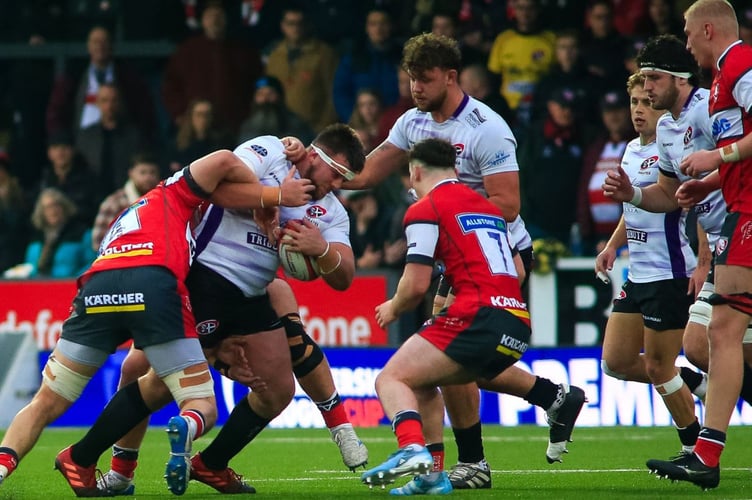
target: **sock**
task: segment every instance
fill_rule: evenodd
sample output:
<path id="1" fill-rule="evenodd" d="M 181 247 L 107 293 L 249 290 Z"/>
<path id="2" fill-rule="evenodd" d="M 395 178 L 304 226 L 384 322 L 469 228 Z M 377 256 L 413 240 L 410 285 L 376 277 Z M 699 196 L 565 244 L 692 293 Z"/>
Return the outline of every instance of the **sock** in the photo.
<path id="1" fill-rule="evenodd" d="M 740 395 L 744 401 L 752 405 L 752 369 L 745 361 L 743 375 L 742 386 Z"/>
<path id="2" fill-rule="evenodd" d="M 16 452 L 12 449 L 7 447 L 0 447 L 0 477 L 6 477 L 10 475 L 17 467 L 18 463 L 18 456 Z"/>
<path id="3" fill-rule="evenodd" d="M 702 383 L 703 378 L 702 374 L 686 366 L 682 366 L 680 369 L 680 375 L 685 384 L 687 385 L 690 390 L 690 392 L 694 392 L 697 387 Z"/>
<path id="4" fill-rule="evenodd" d="M 113 449 L 110 469 L 129 479 L 133 479 L 137 463 L 139 450 L 135 449 L 125 448 L 114 445 Z"/>
<path id="5" fill-rule="evenodd" d="M 200 411 L 193 409 L 189 409 L 181 411 L 180 416 L 184 418 L 188 422 L 189 430 L 193 440 L 194 440 L 202 436 L 206 429 L 204 416 Z"/>
<path id="6" fill-rule="evenodd" d="M 721 454 L 725 446 L 726 433 L 714 429 L 703 427 L 698 437 L 694 452 L 700 460 L 702 462 L 709 467 L 717 467 L 719 463 Z"/>
<path id="7" fill-rule="evenodd" d="M 559 385 L 555 384 L 548 379 L 536 376 L 536 380 L 534 386 L 524 398 L 528 402 L 545 410 L 548 410 L 557 400 L 562 389 Z M 561 399 L 563 400 L 563 395 Z"/>
<path id="8" fill-rule="evenodd" d="M 697 440 L 701 428 L 699 423 L 696 419 L 693 423 L 683 428 L 677 428 L 677 430 L 682 446 L 685 451 L 693 451 L 694 446 Z"/>
<path id="9" fill-rule="evenodd" d="M 425 441 L 422 430 L 422 420 L 419 413 L 413 410 L 405 410 L 397 413 L 393 420 L 392 427 L 398 441 L 398 447 L 403 448 L 408 445 L 413 444 L 418 444 L 425 447 Z"/>
<path id="10" fill-rule="evenodd" d="M 465 463 L 477 463 L 484 459 L 484 452 L 482 438 L 482 428 L 481 423 L 480 421 L 468 428 L 462 429 L 452 427 L 458 450 L 458 461 Z"/>
<path id="11" fill-rule="evenodd" d="M 433 459 L 433 467 L 431 472 L 440 472 L 444 470 L 444 465 L 445 449 L 443 443 L 433 443 L 426 446 L 431 455 Z"/>
<path id="12" fill-rule="evenodd" d="M 327 428 L 331 429 L 340 425 L 350 423 L 343 404 L 338 393 L 335 391 L 333 395 L 328 400 L 321 402 L 315 402 L 316 405 L 323 417 Z"/>
<path id="13" fill-rule="evenodd" d="M 235 407 L 217 435 L 205 450 L 201 452 L 201 457 L 205 465 L 211 470 L 222 470 L 228 467 L 229 461 L 236 455 L 260 433 L 270 421 L 256 414 L 251 407 L 247 398 L 243 398 Z"/>
<path id="14" fill-rule="evenodd" d="M 82 439 L 71 447 L 71 457 L 75 463 L 83 467 L 87 467 L 97 463 L 100 456 L 111 446 L 153 412 L 145 404 L 137 382 L 133 382 L 117 392 L 106 406 L 93 425 Z"/>

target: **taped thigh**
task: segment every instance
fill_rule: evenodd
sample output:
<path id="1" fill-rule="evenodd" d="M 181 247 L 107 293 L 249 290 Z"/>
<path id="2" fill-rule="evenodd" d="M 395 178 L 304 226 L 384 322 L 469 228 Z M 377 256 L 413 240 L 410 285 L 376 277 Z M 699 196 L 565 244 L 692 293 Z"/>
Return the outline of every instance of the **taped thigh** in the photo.
<path id="1" fill-rule="evenodd" d="M 73 402 L 77 401 L 89 381 L 91 377 L 79 374 L 61 363 L 52 354 L 49 358 L 42 372 L 42 376 L 45 384 L 54 392 L 68 401 Z"/>

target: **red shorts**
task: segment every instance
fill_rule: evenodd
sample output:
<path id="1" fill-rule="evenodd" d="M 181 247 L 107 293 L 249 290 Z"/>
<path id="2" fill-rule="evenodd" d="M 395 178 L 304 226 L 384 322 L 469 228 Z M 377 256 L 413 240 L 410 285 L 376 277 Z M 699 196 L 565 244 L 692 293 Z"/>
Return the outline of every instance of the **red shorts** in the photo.
<path id="1" fill-rule="evenodd" d="M 729 265 L 747 267 L 752 267 L 752 214 L 741 213 L 737 212 L 732 212 L 727 214 L 721 231 L 721 235 L 716 245 L 716 256 L 715 261 L 716 265 Z"/>

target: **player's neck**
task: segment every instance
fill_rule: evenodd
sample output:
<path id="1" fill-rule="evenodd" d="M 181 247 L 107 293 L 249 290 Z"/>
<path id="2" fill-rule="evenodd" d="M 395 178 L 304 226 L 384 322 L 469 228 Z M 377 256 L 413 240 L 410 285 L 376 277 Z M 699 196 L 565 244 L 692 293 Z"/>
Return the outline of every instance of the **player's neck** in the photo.
<path id="1" fill-rule="evenodd" d="M 452 87 L 447 90 L 447 94 L 439 110 L 433 111 L 431 113 L 433 120 L 438 123 L 442 123 L 453 116 L 460 106 L 465 96 L 463 91 L 457 87 Z"/>
<path id="2" fill-rule="evenodd" d="M 675 120 L 678 119 L 681 113 L 685 107 L 690 97 L 694 92 L 695 87 L 691 85 L 687 85 L 682 87 L 676 100 L 670 110 L 669 110 L 672 116 Z"/>
<path id="3" fill-rule="evenodd" d="M 639 135 L 640 141 L 640 145 L 643 146 L 650 144 L 656 141 L 656 135 L 654 131 L 652 134 L 641 134 Z"/>

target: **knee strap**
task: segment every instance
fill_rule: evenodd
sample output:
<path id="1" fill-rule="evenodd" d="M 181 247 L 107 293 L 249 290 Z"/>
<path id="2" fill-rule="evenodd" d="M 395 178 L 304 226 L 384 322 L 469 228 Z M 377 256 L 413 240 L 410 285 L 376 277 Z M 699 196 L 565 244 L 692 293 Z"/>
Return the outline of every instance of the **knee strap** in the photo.
<path id="1" fill-rule="evenodd" d="M 610 369 L 604 359 L 602 359 L 601 362 L 601 369 L 603 373 L 609 376 L 619 380 L 628 380 L 626 376 Z"/>
<path id="2" fill-rule="evenodd" d="M 657 392 L 664 398 L 680 390 L 685 383 L 678 372 L 673 378 L 666 382 L 662 384 L 658 384 L 654 386 Z"/>
<path id="3" fill-rule="evenodd" d="M 166 375 L 162 379 L 170 391 L 176 403 L 181 407 L 184 401 L 194 399 L 200 399 L 214 397 L 213 380 L 209 371 L 208 366 L 206 363 L 191 366 L 181 370 Z"/>
<path id="4" fill-rule="evenodd" d="M 285 315 L 281 319 L 288 341 L 294 373 L 297 378 L 305 376 L 318 366 L 324 358 L 323 353 L 317 343 L 306 333 L 299 315 L 297 312 Z"/>
<path id="5" fill-rule="evenodd" d="M 78 399 L 91 378 L 80 374 L 72 370 L 66 366 L 58 362 L 54 356 L 50 356 L 42 372 L 42 376 L 45 383 L 52 391 L 70 402 L 74 402 Z"/>

